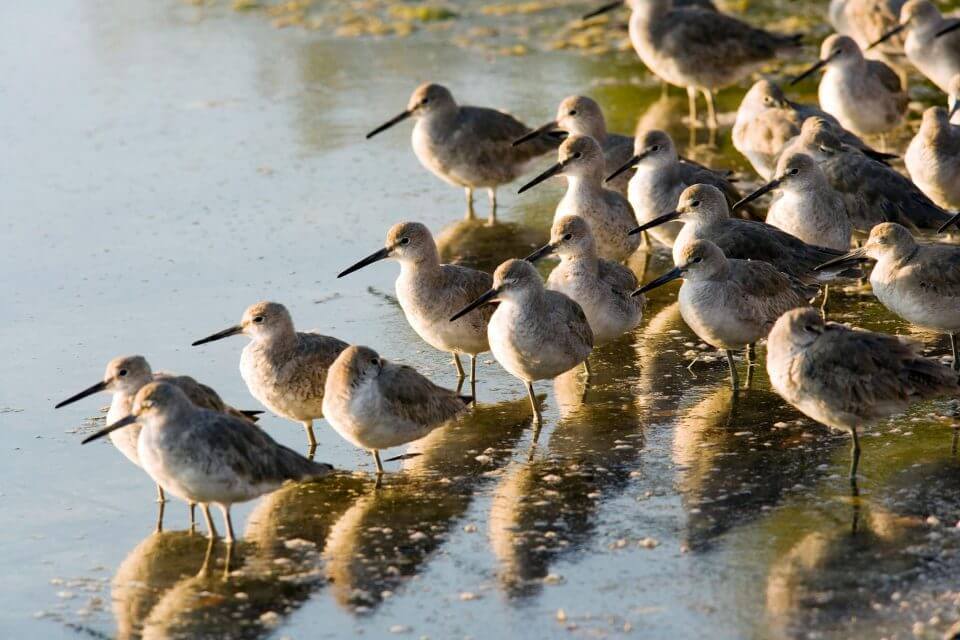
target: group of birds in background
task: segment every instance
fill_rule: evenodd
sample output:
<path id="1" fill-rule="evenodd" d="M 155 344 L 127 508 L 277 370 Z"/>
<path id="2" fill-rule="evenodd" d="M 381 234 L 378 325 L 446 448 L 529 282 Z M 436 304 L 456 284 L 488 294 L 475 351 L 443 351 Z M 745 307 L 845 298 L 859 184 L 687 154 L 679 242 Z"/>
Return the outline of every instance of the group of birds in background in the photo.
<path id="1" fill-rule="evenodd" d="M 491 223 L 496 222 L 496 188 L 526 175 L 543 154 L 556 153 L 556 161 L 518 189 L 521 194 L 550 179 L 563 179 L 567 189 L 556 207 L 549 242 L 525 258 L 509 259 L 491 273 L 442 262 L 434 238 L 424 224 L 403 221 L 388 229 L 382 247 L 338 274 L 341 278 L 382 260 L 398 261 L 397 299 L 412 329 L 433 348 L 451 354 L 461 385 L 456 391 L 437 386 L 414 369 L 385 360 L 374 350 L 315 333 L 298 332 L 284 305 L 262 301 L 245 309 L 240 323 L 192 343 L 199 345 L 241 334 L 247 337 L 239 368 L 250 394 L 274 414 L 303 424 L 311 447 L 307 458 L 277 443 L 255 424 L 259 411 L 240 411 L 225 404 L 213 390 L 188 377 L 154 372 L 140 355 L 111 360 L 100 382 L 56 405 L 64 406 L 100 391 L 113 393 L 106 425 L 83 442 L 106 436 L 157 483 L 160 499 L 172 493 L 192 506 L 200 504 L 211 537 L 217 536 L 208 505 L 222 508 L 229 542 L 234 538 L 229 506 L 274 490 L 285 481 L 321 479 L 332 467 L 314 461 L 314 421 L 323 418 L 348 442 L 373 454 L 378 474 L 384 473 L 379 451 L 418 440 L 476 403 L 477 356 L 488 351 L 505 370 L 524 383 L 539 428 L 542 421 L 533 386 L 582 365 L 589 378 L 591 350 L 632 330 L 642 321 L 645 292 L 680 278 L 679 305 L 683 319 L 703 341 L 725 352 L 734 391 L 740 386 L 734 352 L 746 349 L 749 364 L 755 343 L 767 339 L 766 365 L 773 388 L 801 413 L 852 435 L 851 482 L 855 482 L 860 451 L 857 430 L 907 408 L 914 401 L 959 392 L 957 338 L 960 328 L 960 247 L 916 241 L 919 232 L 946 229 L 960 220 L 960 173 L 960 21 L 944 18 L 928 0 L 831 0 L 830 19 L 838 33 L 823 40 L 818 60 L 790 84 L 823 69 L 816 106 L 795 103 L 768 77 L 757 81 L 744 96 L 733 127 L 733 143 L 765 182 L 750 194 L 742 194 L 725 174 L 682 158 L 669 134 L 659 130 L 640 131 L 633 138 L 608 132 L 600 105 L 584 95 L 564 98 L 551 121 L 533 129 L 499 110 L 459 105 L 447 88 L 430 82 L 415 89 L 404 111 L 367 134 L 368 139 L 407 119 L 413 119 L 412 147 L 421 164 L 444 181 L 465 190 L 468 217 L 474 217 L 474 190 L 488 190 Z M 717 128 L 715 91 L 738 83 L 783 52 L 796 49 L 800 37 L 771 33 L 716 10 L 709 1 L 630 0 L 629 38 L 645 66 L 665 82 L 688 90 L 691 124 L 696 122 L 696 93 L 706 97 L 708 127 Z M 953 368 L 921 354 L 919 346 L 897 337 L 824 322 L 828 283 L 862 278 L 864 261 L 876 262 L 868 279 L 883 306 L 910 322 L 951 336 Z M 911 66 L 948 94 L 948 109 L 929 107 L 904 157 L 909 179 L 888 165 L 896 156 L 883 151 L 883 136 L 902 124 L 908 105 L 905 80 Z M 643 245 L 651 252 L 654 244 L 671 250 L 675 268 L 643 285 L 623 263 Z M 552 255 L 560 260 L 544 283 L 534 264 Z M 461 356 L 469 356 L 471 395 L 459 395 L 466 376 Z M 764 216 L 758 204 L 767 193 L 774 194 Z M 864 136 L 880 137 L 880 151 L 865 143 Z M 618 8 L 617 0 L 586 16 Z M 822 293 L 821 311 L 808 306 Z"/>

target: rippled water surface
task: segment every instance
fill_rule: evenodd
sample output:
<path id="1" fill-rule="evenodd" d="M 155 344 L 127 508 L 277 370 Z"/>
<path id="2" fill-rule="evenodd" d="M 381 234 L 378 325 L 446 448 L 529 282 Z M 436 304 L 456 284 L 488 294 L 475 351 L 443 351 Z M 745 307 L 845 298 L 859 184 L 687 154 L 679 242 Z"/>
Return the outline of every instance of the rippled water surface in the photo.
<path id="1" fill-rule="evenodd" d="M 382 490 L 374 490 L 369 459 L 318 422 L 319 458 L 345 470 L 325 483 L 288 487 L 234 511 L 243 538 L 227 564 L 226 549 L 185 532 L 186 508 L 168 503 L 164 533 L 152 534 L 156 512 L 150 480 L 104 442 L 81 448 L 80 438 L 101 422 L 105 396 L 54 412 L 52 404 L 98 380 L 108 358 L 142 352 L 156 367 L 195 375 L 240 408 L 257 408 L 236 371 L 242 337 L 194 349 L 189 342 L 238 320 L 245 305 L 267 297 L 288 304 L 298 325 L 375 347 L 387 358 L 413 364 L 442 384 L 456 384 L 449 361 L 417 339 L 391 297 L 397 266 L 386 262 L 339 281 L 336 272 L 379 247 L 390 224 L 403 219 L 423 220 L 439 237 L 445 257 L 490 268 L 543 242 L 560 189 L 554 184 L 518 198 L 514 187 L 501 190 L 501 225 L 462 221 L 463 195 L 423 171 L 409 149 L 409 123 L 367 142 L 363 133 L 403 107 L 413 86 L 428 79 L 446 82 L 463 102 L 505 107 L 533 125 L 549 118 L 563 95 L 588 92 L 606 108 L 612 130 L 630 131 L 637 120 L 668 128 L 686 145 L 685 96 L 674 89 L 667 98 L 628 52 L 552 50 L 548 30 L 563 30 L 585 5 L 569 2 L 531 17 L 491 15 L 466 2 L 454 6 L 460 16 L 415 30 L 409 37 L 351 38 L 324 17 L 339 5 L 323 5 L 313 23 L 295 12 L 234 11 L 225 3 L 53 0 L 0 5 L 0 200 L 6 321 L 0 325 L 0 424 L 5 455 L 0 471 L 1 633 L 6 637 L 386 637 L 709 637 L 714 638 L 940 636 L 958 619 L 960 484 L 946 401 L 922 405 L 866 436 L 859 497 L 845 481 L 849 440 L 801 417 L 771 392 L 761 366 L 754 371 L 751 388 L 733 400 L 724 363 L 684 327 L 672 287 L 654 295 L 637 332 L 596 352 L 590 388 L 576 373 L 539 385 L 546 423 L 536 442 L 524 389 L 486 356 L 480 368 L 479 409 L 409 448 L 424 455 L 391 464 Z M 896 320 L 863 291 L 838 292 L 830 316 L 871 328 L 914 335 L 942 356 L 947 343 Z M 729 127 L 740 90 L 721 94 L 725 122 L 716 147 L 705 147 L 705 131 L 685 153 L 753 180 L 747 165 L 730 147 Z M 260 423 L 283 443 L 304 450 L 301 427 L 267 415 Z M 637 255 L 632 265 L 644 280 L 665 270 L 668 257 Z M 791 2 L 820 36 L 819 7 Z M 941 99 L 930 87 L 916 86 L 912 96 L 921 103 Z M 773 6 L 750 14 L 782 20 Z"/>

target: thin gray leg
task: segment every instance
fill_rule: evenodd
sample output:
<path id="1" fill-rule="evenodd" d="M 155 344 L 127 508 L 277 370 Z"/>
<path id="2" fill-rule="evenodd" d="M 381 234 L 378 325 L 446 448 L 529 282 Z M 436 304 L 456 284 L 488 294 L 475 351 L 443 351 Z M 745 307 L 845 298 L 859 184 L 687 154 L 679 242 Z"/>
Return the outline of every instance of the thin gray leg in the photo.
<path id="1" fill-rule="evenodd" d="M 739 388 L 739 380 L 734 359 L 733 351 L 728 349 L 729 350 L 725 350 L 727 360 L 730 372 L 731 384 L 735 393 Z"/>

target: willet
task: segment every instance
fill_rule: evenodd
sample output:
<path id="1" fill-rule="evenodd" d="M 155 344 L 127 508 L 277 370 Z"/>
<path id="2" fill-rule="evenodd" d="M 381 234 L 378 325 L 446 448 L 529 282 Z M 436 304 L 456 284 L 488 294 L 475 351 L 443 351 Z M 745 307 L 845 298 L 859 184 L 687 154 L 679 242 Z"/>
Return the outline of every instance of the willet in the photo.
<path id="1" fill-rule="evenodd" d="M 817 62 L 792 80 L 793 85 L 822 68 L 827 69 L 819 82 L 818 93 L 820 107 L 835 117 L 843 127 L 859 135 L 884 134 L 894 129 L 901 123 L 907 108 L 908 97 L 896 72 L 882 62 L 865 58 L 854 40 L 849 37 L 835 34 L 826 38 L 821 45 L 820 57 Z"/>
<path id="2" fill-rule="evenodd" d="M 876 151 L 863 142 L 859 137 L 843 128 L 835 118 L 815 106 L 789 101 L 779 86 L 766 78 L 757 81 L 745 95 L 738 109 L 732 132 L 732 140 L 735 148 L 748 159 L 760 176 L 766 180 L 772 180 L 778 158 L 789 142 L 800 134 L 802 124 L 807 118 L 816 117 L 824 118 L 834 125 L 834 132 L 840 141 L 875 159 L 883 161 L 897 156 Z"/>
<path id="3" fill-rule="evenodd" d="M 211 538 L 217 535 L 209 512 L 209 504 L 217 504 L 222 511 L 227 529 L 226 541 L 231 544 L 235 538 L 229 509 L 233 503 L 248 501 L 276 489 L 288 480 L 301 480 L 322 477 L 332 470 L 331 465 L 314 462 L 277 443 L 250 421 L 195 406 L 177 386 L 164 382 L 150 382 L 136 393 L 130 415 L 110 424 L 83 440 L 84 444 L 134 424 L 142 426 L 138 443 L 138 456 L 145 471 L 165 490 L 189 503 L 200 503 Z"/>
<path id="4" fill-rule="evenodd" d="M 312 452 L 317 443 L 313 429 L 313 420 L 323 417 L 322 406 L 324 385 L 329 367 L 347 344 L 339 339 L 310 332 L 296 332 L 290 313 L 282 304 L 271 302 L 260 302 L 252 305 L 245 310 L 240 324 L 233 326 L 192 343 L 196 346 L 240 334 L 248 336 L 251 340 L 241 353 L 240 372 L 251 394 L 272 412 L 280 416 L 303 424 Z"/>
<path id="5" fill-rule="evenodd" d="M 825 323 L 817 310 L 808 307 L 790 310 L 779 318 L 768 336 L 766 365 L 772 387 L 787 401 L 809 417 L 830 427 L 850 431 L 852 438 L 851 483 L 855 484 L 860 451 L 857 431 L 880 419 L 905 411 L 912 402 L 958 391 L 957 374 L 949 368 L 920 355 L 920 347 L 899 337 L 846 327 L 836 323 Z"/>
<path id="6" fill-rule="evenodd" d="M 903 35 L 893 37 L 880 46 L 870 48 L 871 44 L 881 37 L 885 32 L 897 25 L 901 8 L 905 0 L 830 0 L 827 17 L 836 32 L 853 38 L 867 57 L 883 61 L 895 69 L 903 78 L 906 70 L 903 48 Z"/>
<path id="7" fill-rule="evenodd" d="M 943 91 L 948 93 L 950 80 L 960 72 L 960 34 L 954 33 L 960 24 L 955 18 L 945 19 L 933 3 L 926 0 L 908 0 L 900 10 L 899 25 L 888 31 L 870 46 L 877 45 L 904 31 L 907 33 L 904 43 L 904 51 L 909 61 L 926 77 Z"/>
<path id="8" fill-rule="evenodd" d="M 897 222 L 911 228 L 938 229 L 950 219 L 950 214 L 938 206 L 907 178 L 887 165 L 873 160 L 856 150 L 843 144 L 831 131 L 831 124 L 817 117 L 806 119 L 801 129 L 801 133 L 783 152 L 799 151 L 810 155 L 818 164 L 833 188 L 843 196 L 848 214 L 855 229 L 865 231 L 882 222 Z"/>
<path id="9" fill-rule="evenodd" d="M 135 396 L 142 387 L 153 381 L 162 381 L 178 387 L 195 406 L 228 414 L 243 419 L 254 421 L 258 411 L 240 411 L 226 404 L 213 389 L 188 376 L 180 376 L 164 372 L 153 372 L 143 355 L 117 357 L 108 362 L 102 381 L 95 384 L 57 404 L 54 408 L 61 408 L 98 392 L 109 391 L 113 395 L 106 419 L 108 424 L 114 423 L 130 414 Z M 110 433 L 109 439 L 123 455 L 137 466 L 142 466 L 137 449 L 141 425 L 134 425 L 128 428 Z M 161 485 L 157 483 L 158 501 L 164 503 L 165 497 Z M 190 525 L 194 525 L 194 504 L 190 503 Z"/>
<path id="10" fill-rule="evenodd" d="M 894 223 L 883 223 L 873 228 L 867 241 L 863 246 L 827 263 L 825 268 L 833 268 L 837 265 L 850 265 L 870 259 L 877 261 L 870 277 L 873 292 L 885 307 L 913 324 L 948 334 L 951 342 L 954 369 L 960 370 L 960 361 L 958 357 L 957 336 L 960 331 L 960 246 L 940 244 L 918 244 L 906 228 Z"/>
<path id="11" fill-rule="evenodd" d="M 441 264 L 437 248 L 432 235 L 426 226 L 417 222 L 402 222 L 395 225 L 388 231 L 384 247 L 338 274 L 339 278 L 381 260 L 392 258 L 400 262 L 401 270 L 395 286 L 397 298 L 409 324 L 423 340 L 438 350 L 452 354 L 459 381 L 464 379 L 464 371 L 459 355 L 464 354 L 470 355 L 471 385 L 476 383 L 476 358 L 478 354 L 489 350 L 487 326 L 492 309 L 481 309 L 453 323 L 449 322 L 449 316 L 489 289 L 492 283 L 491 274 L 452 264 Z"/>
<path id="12" fill-rule="evenodd" d="M 804 284 L 797 279 L 778 271 L 776 267 L 764 261 L 728 259 L 717 245 L 707 240 L 694 240 L 682 245 L 674 245 L 680 250 L 675 258 L 676 267 L 636 291 L 637 296 L 680 278 L 684 279 L 678 297 L 681 315 L 689 327 L 703 340 L 714 347 L 725 351 L 734 390 L 738 389 L 739 381 L 732 351 L 748 347 L 766 336 L 776 319 L 784 312 L 795 307 L 806 305 L 817 293 L 817 287 Z"/>
<path id="13" fill-rule="evenodd" d="M 496 190 L 498 186 L 511 182 L 528 170 L 530 161 L 557 147 L 557 141 L 547 136 L 539 136 L 528 144 L 517 147 L 512 145 L 513 141 L 530 132 L 529 128 L 507 113 L 493 109 L 458 105 L 447 88 L 437 84 L 428 83 L 419 86 L 412 94 L 406 109 L 396 116 L 367 134 L 367 139 L 408 118 L 416 118 L 412 136 L 413 150 L 421 164 L 445 182 L 465 189 L 468 218 L 474 218 L 473 189 L 487 188 L 490 200 L 490 222 L 494 222 L 496 214 Z"/>
<path id="14" fill-rule="evenodd" d="M 813 269 L 824 262 L 841 255 L 840 251 L 808 244 L 790 234 L 763 222 L 731 218 L 723 194 L 711 185 L 695 185 L 686 189 L 681 195 L 676 210 L 654 219 L 635 229 L 633 234 L 675 219 L 685 223 L 673 246 L 673 257 L 675 264 L 680 264 L 684 245 L 699 239 L 709 240 L 720 248 L 727 258 L 750 260 L 759 260 L 771 263 L 778 270 L 797 278 L 812 280 L 815 276 Z M 853 277 L 856 272 L 846 270 L 838 275 Z"/>
<path id="15" fill-rule="evenodd" d="M 571 135 L 561 145 L 558 154 L 559 161 L 520 188 L 519 194 L 556 175 L 566 176 L 568 182 L 565 194 L 556 207 L 554 219 L 570 215 L 579 215 L 589 222 L 596 241 L 598 252 L 601 257 L 617 261 L 626 260 L 639 247 L 639 238 L 633 238 L 627 234 L 636 224 L 633 210 L 628 200 L 618 193 L 603 187 L 604 158 L 599 143 L 587 136 Z"/>
<path id="16" fill-rule="evenodd" d="M 948 112 L 940 107 L 930 107 L 924 112 L 920 128 L 910 143 L 904 156 L 905 163 L 911 179 L 929 198 L 942 207 L 955 209 L 960 208 L 960 126 L 951 124 Z"/>
<path id="17" fill-rule="evenodd" d="M 708 111 L 708 126 L 715 129 L 717 125 L 713 91 L 735 84 L 772 59 L 782 50 L 795 47 L 801 36 L 776 34 L 752 26 L 729 15 L 696 7 L 674 7 L 671 0 L 625 0 L 632 10 L 629 26 L 630 39 L 641 60 L 653 74 L 672 85 L 686 88 L 689 100 L 691 124 L 696 121 L 696 91 L 701 91 L 706 99 Z M 619 2 L 612 2 L 585 16 L 591 17 L 620 6 Z"/>
<path id="18" fill-rule="evenodd" d="M 767 213 L 766 223 L 778 228 L 811 245 L 816 245 L 839 251 L 849 250 L 852 227 L 842 196 L 831 187 L 821 169 L 811 157 L 803 153 L 793 152 L 781 156 L 773 179 L 734 205 L 735 209 L 771 191 L 775 194 Z"/>
<path id="19" fill-rule="evenodd" d="M 551 254 L 558 254 L 561 263 L 551 271 L 546 284 L 548 289 L 562 293 L 580 305 L 589 323 L 596 345 L 613 340 L 637 326 L 642 318 L 643 299 L 630 296 L 638 285 L 635 275 L 626 267 L 617 263 L 599 258 L 589 223 L 579 216 L 563 216 L 554 222 L 551 231 L 550 242 L 526 258 L 532 262 Z"/>
<path id="20" fill-rule="evenodd" d="M 636 172 L 631 179 L 628 190 L 628 197 L 638 223 L 643 224 L 676 207 L 680 195 L 686 188 L 695 184 L 710 184 L 721 190 L 730 206 L 740 199 L 740 194 L 725 177 L 709 169 L 690 163 L 680 161 L 676 148 L 670 135 L 660 129 L 639 133 L 635 140 L 634 154 L 606 179 L 610 181 L 631 167 L 636 167 Z M 672 247 L 682 225 L 674 223 L 653 228 L 648 232 L 655 240 L 668 247 Z"/>
<path id="21" fill-rule="evenodd" d="M 542 424 L 542 418 L 533 389 L 534 381 L 554 378 L 582 363 L 586 363 L 595 341 L 583 308 L 564 294 L 546 289 L 531 262 L 513 259 L 502 263 L 495 272 L 492 288 L 452 317 L 452 321 L 485 304 L 500 302 L 487 327 L 491 350 L 496 359 L 507 372 L 525 383 L 533 411 L 538 425 Z"/>
<path id="22" fill-rule="evenodd" d="M 514 145 L 522 144 L 538 136 L 558 130 L 570 135 L 578 135 L 592 137 L 601 147 L 605 161 L 605 172 L 609 173 L 624 164 L 633 153 L 634 138 L 618 134 L 608 133 L 604 116 L 601 108 L 592 98 L 575 95 L 566 97 L 559 105 L 554 119 L 515 141 Z M 630 177 L 628 173 L 609 183 L 609 187 L 626 196 Z"/>
<path id="23" fill-rule="evenodd" d="M 374 458 L 378 475 L 384 473 L 379 450 L 403 445 L 419 439 L 463 411 L 472 398 L 438 386 L 411 367 L 396 364 L 382 358 L 370 348 L 359 346 L 350 346 L 341 353 L 330 368 L 324 395 L 323 408 L 327 419 L 341 437 L 357 447 L 371 452 Z"/>

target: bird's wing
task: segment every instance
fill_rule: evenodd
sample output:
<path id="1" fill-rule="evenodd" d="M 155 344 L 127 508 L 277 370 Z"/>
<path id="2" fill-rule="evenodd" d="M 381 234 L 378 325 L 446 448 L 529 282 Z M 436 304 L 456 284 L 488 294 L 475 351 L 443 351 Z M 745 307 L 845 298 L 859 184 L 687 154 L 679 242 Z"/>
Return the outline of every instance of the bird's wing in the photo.
<path id="1" fill-rule="evenodd" d="M 621 292 L 632 293 L 638 286 L 638 282 L 634 273 L 628 268 L 618 263 L 607 260 L 599 259 L 599 279 L 604 283 L 610 286 L 614 291 Z"/>
<path id="2" fill-rule="evenodd" d="M 564 324 L 569 328 L 570 347 L 577 351 L 584 349 L 588 353 L 592 348 L 594 340 L 593 334 L 584 312 L 580 305 L 562 293 L 548 290 L 544 293 L 550 298 L 550 308 L 557 324 Z M 563 337 L 557 336 L 558 341 Z"/>
<path id="3" fill-rule="evenodd" d="M 312 332 L 297 332 L 298 343 L 295 356 L 286 362 L 281 368 L 279 376 L 285 383 L 295 388 L 295 392 L 305 397 L 322 398 L 328 371 L 337 356 L 349 345 L 336 338 Z"/>
<path id="4" fill-rule="evenodd" d="M 287 480 L 296 480 L 324 475 L 333 468 L 328 465 L 311 461 L 292 450 L 276 442 L 265 432 L 247 420 L 211 410 L 199 409 L 193 417 L 192 426 L 186 437 L 195 441 L 196 445 L 187 447 L 200 465 L 209 464 L 200 457 L 211 455 L 211 446 L 215 449 L 217 462 L 229 466 L 235 473 L 254 485 L 265 483 L 281 483 Z"/>
<path id="5" fill-rule="evenodd" d="M 960 247 L 948 245 L 921 245 L 917 250 L 913 259 L 909 259 L 904 267 L 903 276 L 908 278 L 923 290 L 945 297 L 955 298 L 960 297 Z"/>
<path id="6" fill-rule="evenodd" d="M 957 374 L 937 362 L 919 355 L 919 346 L 895 336 L 849 328 L 829 322 L 824 332 L 803 355 L 801 365 L 805 370 L 804 378 L 812 385 L 819 385 L 822 393 L 831 394 L 830 403 L 853 415 L 882 416 L 905 409 L 910 400 L 931 397 L 957 389 Z"/>
<path id="7" fill-rule="evenodd" d="M 807 244 L 790 234 L 765 223 L 754 221 L 731 219 L 721 229 L 715 238 L 711 238 L 724 252 L 727 257 L 748 260 L 759 260 L 771 263 L 793 276 L 804 277 L 815 267 L 842 254 L 842 252 Z"/>
<path id="8" fill-rule="evenodd" d="M 525 154 L 532 158 L 558 147 L 560 143 L 558 139 L 548 135 L 540 135 L 524 144 L 512 148 L 513 141 L 529 133 L 531 129 L 508 113 L 494 109 L 479 107 L 466 106 L 459 109 L 455 130 L 461 131 L 466 139 L 471 140 L 482 139 L 497 147 L 502 147 L 514 154 Z"/>
<path id="9" fill-rule="evenodd" d="M 190 376 L 169 374 L 165 372 L 159 372 L 154 375 L 154 379 L 170 383 L 181 389 L 196 407 L 218 411 L 224 411 L 226 406 L 214 389 L 199 382 Z"/>
<path id="10" fill-rule="evenodd" d="M 450 315 L 472 302 L 492 288 L 493 279 L 491 275 L 485 272 L 457 265 L 446 264 L 441 266 L 441 272 L 444 278 L 443 289 L 451 293 L 450 299 L 451 308 L 455 307 Z M 477 328 L 481 329 L 485 328 L 495 308 L 493 305 L 486 305 L 467 316 L 479 324 Z"/>
<path id="11" fill-rule="evenodd" d="M 727 14 L 713 12 L 694 7 L 672 9 L 663 19 L 657 21 L 653 34 L 656 45 L 664 51 L 673 52 L 685 51 L 691 60 L 697 60 L 706 65 L 716 64 L 721 65 L 761 62 L 774 56 L 778 47 L 786 42 L 783 37 L 752 26 Z"/>
<path id="12" fill-rule="evenodd" d="M 873 60 L 867 60 L 868 69 L 868 73 L 876 76 L 887 90 L 897 93 L 902 91 L 902 88 L 899 76 L 887 65 L 881 61 Z"/>
<path id="13" fill-rule="evenodd" d="M 438 386 L 411 367 L 385 362 L 377 380 L 379 390 L 391 413 L 404 418 L 416 424 L 426 426 L 439 424 L 453 417 L 465 409 L 465 403 L 455 392 Z"/>

